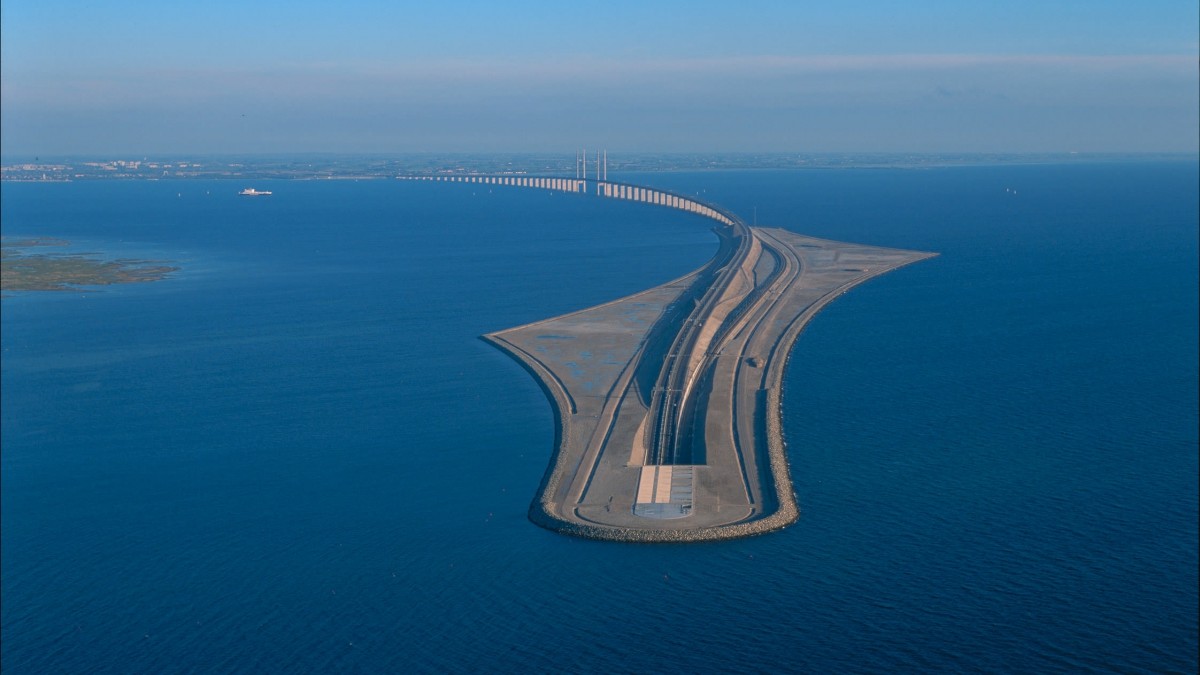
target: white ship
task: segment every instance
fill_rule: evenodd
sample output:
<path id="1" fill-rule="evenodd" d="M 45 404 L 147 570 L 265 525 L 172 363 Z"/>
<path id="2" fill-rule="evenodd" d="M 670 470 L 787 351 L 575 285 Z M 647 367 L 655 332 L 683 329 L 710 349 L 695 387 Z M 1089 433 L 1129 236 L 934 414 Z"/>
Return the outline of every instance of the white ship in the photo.
<path id="1" fill-rule="evenodd" d="M 253 188 L 245 188 L 237 194 L 244 196 L 268 196 L 273 193 L 270 191 L 259 191 Z"/>

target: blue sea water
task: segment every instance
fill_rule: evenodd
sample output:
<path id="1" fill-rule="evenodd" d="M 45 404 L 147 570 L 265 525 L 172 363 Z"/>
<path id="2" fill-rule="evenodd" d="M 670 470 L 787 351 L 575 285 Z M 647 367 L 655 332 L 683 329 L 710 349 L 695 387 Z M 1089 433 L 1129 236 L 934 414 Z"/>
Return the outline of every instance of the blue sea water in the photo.
<path id="1" fill-rule="evenodd" d="M 621 177 L 703 196 L 767 225 L 835 239 L 941 253 L 855 289 L 820 314 L 796 344 L 786 376 L 783 421 L 802 519 L 783 531 L 745 540 L 699 545 L 636 545 L 583 541 L 539 529 L 524 516 L 551 454 L 551 411 L 537 385 L 515 364 L 476 336 L 602 302 L 675 278 L 712 256 L 717 240 L 703 219 L 647 206 L 512 188 L 379 181 L 259 182 L 271 199 L 238 198 L 239 185 L 218 181 L 3 184 L 2 221 L 5 236 L 55 236 L 108 256 L 169 259 L 183 269 L 165 281 L 82 292 L 17 293 L 2 300 L 2 453 L 0 457 L 0 656 L 5 673 L 460 672 L 1195 672 L 1197 668 L 1198 164 L 1179 162 L 890 169 L 662 173 Z"/>

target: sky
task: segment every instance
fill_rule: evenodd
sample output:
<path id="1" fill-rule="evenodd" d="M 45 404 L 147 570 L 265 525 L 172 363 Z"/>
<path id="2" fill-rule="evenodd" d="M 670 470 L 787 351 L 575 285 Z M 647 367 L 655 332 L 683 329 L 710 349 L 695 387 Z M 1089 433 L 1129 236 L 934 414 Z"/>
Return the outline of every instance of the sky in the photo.
<path id="1" fill-rule="evenodd" d="M 572 152 L 579 147 L 605 147 L 614 152 L 902 152 L 906 153 L 1199 152 L 1200 137 L 1200 4 L 1193 0 L 980 1 L 964 0 L 725 1 L 459 2 L 452 0 L 195 2 L 4 0 L 0 5 L 0 153 L 10 156 L 415 152 Z"/>

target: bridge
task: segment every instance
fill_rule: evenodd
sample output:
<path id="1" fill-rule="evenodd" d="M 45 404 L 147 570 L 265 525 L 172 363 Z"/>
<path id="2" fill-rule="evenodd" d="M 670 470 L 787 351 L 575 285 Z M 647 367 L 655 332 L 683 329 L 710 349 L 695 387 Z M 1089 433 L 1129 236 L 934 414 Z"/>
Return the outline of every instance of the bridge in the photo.
<path id="1" fill-rule="evenodd" d="M 534 522 L 557 531 L 593 538 L 630 541 L 686 541 L 747 536 L 786 526 L 798 517 L 780 424 L 780 387 L 790 347 L 815 312 L 852 287 L 878 275 L 936 254 L 820 240 L 782 230 L 750 227 L 732 212 L 697 198 L 660 189 L 607 180 L 607 172 L 597 167 L 597 178 L 500 175 L 440 175 L 401 177 L 410 180 L 531 188 L 636 202 L 684 211 L 713 221 L 720 245 L 712 259 L 698 270 L 664 285 L 593 308 L 482 336 L 517 360 L 537 379 L 555 409 L 556 449 L 529 515 Z"/>
<path id="2" fill-rule="evenodd" d="M 724 211 L 699 200 L 668 191 L 605 180 L 592 180 L 576 178 L 496 175 L 480 175 L 446 175 L 398 176 L 402 180 L 432 181 L 484 185 L 534 188 L 560 192 L 586 194 L 593 190 L 596 196 L 639 202 L 672 208 L 697 214 L 714 220 L 726 226 L 733 227 L 740 224 L 740 220 Z"/>

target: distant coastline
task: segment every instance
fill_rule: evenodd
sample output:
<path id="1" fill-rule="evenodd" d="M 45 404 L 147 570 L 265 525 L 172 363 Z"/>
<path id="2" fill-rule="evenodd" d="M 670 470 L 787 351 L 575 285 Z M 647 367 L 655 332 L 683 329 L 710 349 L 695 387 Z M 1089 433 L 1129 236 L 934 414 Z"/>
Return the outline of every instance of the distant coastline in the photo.
<path id="1" fill-rule="evenodd" d="M 433 174 L 456 175 L 575 175 L 576 161 L 568 154 L 530 154 L 402 153 L 393 155 L 364 155 L 210 156 L 8 157 L 0 158 L 0 182 L 60 182 L 94 180 L 172 180 L 205 179 L 268 180 L 350 180 L 383 179 Z M 614 172 L 647 172 L 860 168 L 916 169 L 956 166 L 1039 164 L 1073 164 L 1107 162 L 1156 162 L 1195 161 L 1195 155 L 1184 153 L 1044 153 L 1032 154 L 980 153 L 927 154 L 917 153 L 609 153 L 608 168 Z"/>

